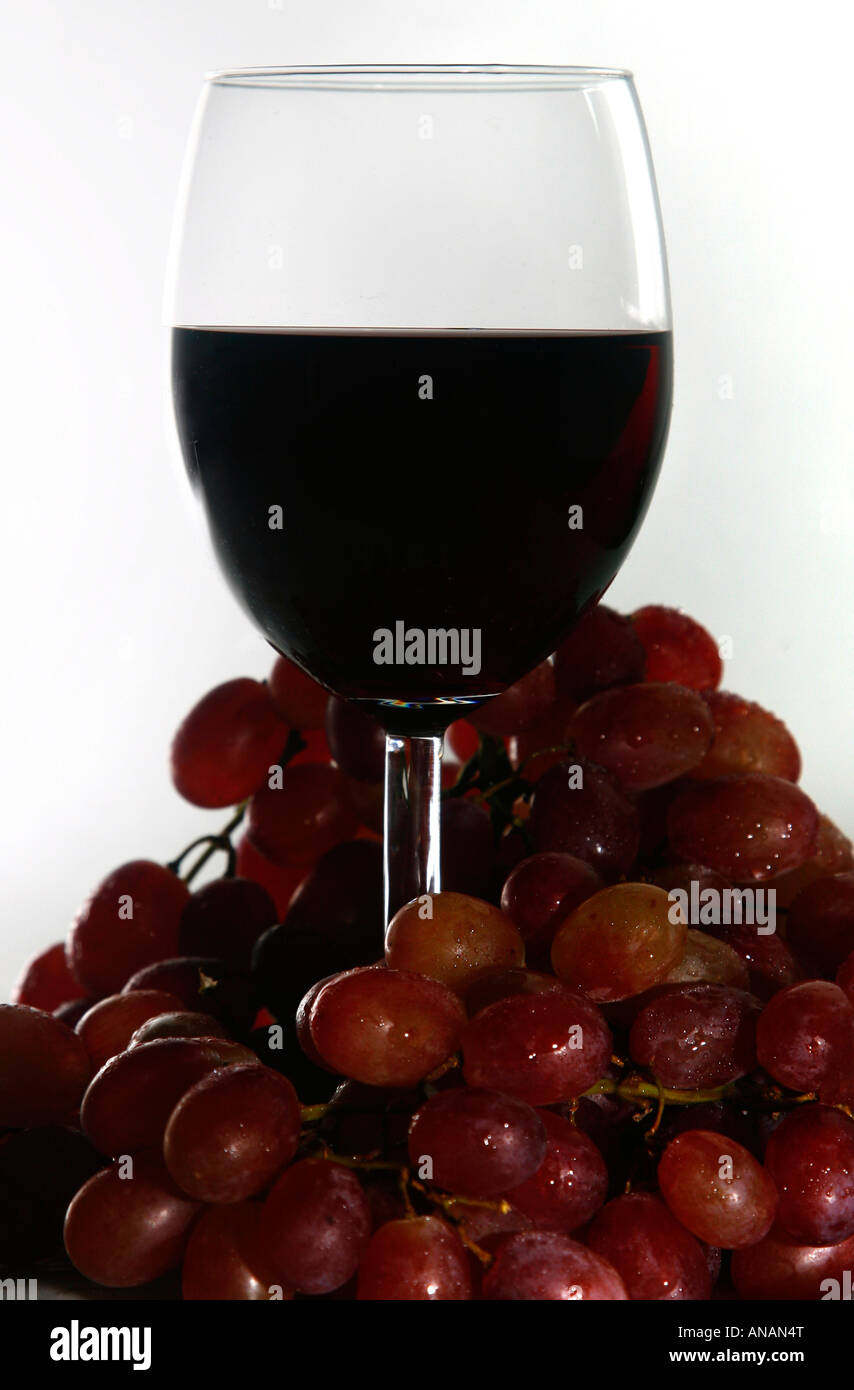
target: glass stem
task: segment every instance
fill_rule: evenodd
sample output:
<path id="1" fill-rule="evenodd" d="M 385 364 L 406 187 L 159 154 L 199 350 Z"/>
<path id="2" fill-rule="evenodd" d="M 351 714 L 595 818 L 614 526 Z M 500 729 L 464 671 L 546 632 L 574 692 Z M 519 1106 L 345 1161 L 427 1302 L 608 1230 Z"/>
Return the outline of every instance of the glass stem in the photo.
<path id="1" fill-rule="evenodd" d="M 384 897 L 386 926 L 400 906 L 416 897 L 440 891 L 440 808 L 442 736 L 419 736 L 408 739 L 398 734 L 386 735 L 384 822 Z"/>

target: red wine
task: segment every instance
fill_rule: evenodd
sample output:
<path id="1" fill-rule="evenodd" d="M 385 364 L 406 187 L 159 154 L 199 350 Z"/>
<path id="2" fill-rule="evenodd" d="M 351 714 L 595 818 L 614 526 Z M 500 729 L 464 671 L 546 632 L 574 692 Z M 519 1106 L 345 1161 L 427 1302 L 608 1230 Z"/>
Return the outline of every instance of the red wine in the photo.
<path id="1" fill-rule="evenodd" d="M 455 715 L 453 704 L 499 692 L 550 653 L 586 607 L 603 595 L 632 543 L 654 487 L 667 430 L 673 381 L 670 334 L 340 333 L 177 328 L 173 338 L 173 396 L 186 467 L 204 504 L 217 557 L 235 594 L 271 643 L 340 695 L 370 701 L 388 726 L 442 725 Z"/>

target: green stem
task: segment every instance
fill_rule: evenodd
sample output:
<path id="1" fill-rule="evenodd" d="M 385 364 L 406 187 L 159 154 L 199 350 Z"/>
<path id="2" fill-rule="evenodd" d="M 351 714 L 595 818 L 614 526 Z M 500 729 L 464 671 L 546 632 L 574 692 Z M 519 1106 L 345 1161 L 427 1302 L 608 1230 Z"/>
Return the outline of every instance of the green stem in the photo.
<path id="1" fill-rule="evenodd" d="M 321 1103 L 313 1105 L 301 1107 L 301 1118 L 303 1124 L 310 1124 L 322 1119 L 326 1113 L 329 1107 L 327 1103 Z"/>
<path id="2" fill-rule="evenodd" d="M 733 1091 L 735 1082 L 715 1088 L 703 1090 L 677 1090 L 660 1086 L 654 1081 L 648 1081 L 635 1074 L 633 1074 L 619 1082 L 605 1077 L 584 1093 L 587 1097 L 599 1094 L 612 1094 L 630 1102 L 638 1102 L 650 1101 L 657 1103 L 662 1100 L 666 1104 L 676 1104 L 687 1105 L 716 1101 L 725 1097 Z"/>

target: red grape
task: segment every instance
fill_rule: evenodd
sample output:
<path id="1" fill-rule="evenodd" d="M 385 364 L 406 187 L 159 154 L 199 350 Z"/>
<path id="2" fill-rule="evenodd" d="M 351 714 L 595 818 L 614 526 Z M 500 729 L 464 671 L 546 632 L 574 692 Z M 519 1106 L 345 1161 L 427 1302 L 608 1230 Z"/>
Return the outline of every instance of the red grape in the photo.
<path id="1" fill-rule="evenodd" d="M 684 784 L 684 779 L 679 779 L 645 791 L 626 792 L 635 806 L 638 816 L 640 839 L 638 857 L 645 864 L 658 864 L 667 852 L 667 819 L 670 806 Z"/>
<path id="2" fill-rule="evenodd" d="M 559 992 L 564 988 L 553 975 L 527 969 L 523 967 L 492 971 L 475 980 L 465 993 L 465 1004 L 470 1017 L 499 1000 L 522 994 L 536 994 L 544 992 Z"/>
<path id="3" fill-rule="evenodd" d="M 650 605 L 637 610 L 630 616 L 633 627 L 645 650 L 646 678 L 650 681 L 674 681 L 697 690 L 708 690 L 718 686 L 722 673 L 722 663 L 716 642 L 709 632 L 693 619 L 675 609 L 657 605 Z"/>
<path id="4" fill-rule="evenodd" d="M 237 874 L 258 883 L 265 888 L 274 901 L 279 922 L 284 919 L 294 893 L 306 876 L 307 870 L 305 865 L 277 866 L 258 852 L 247 836 L 243 834 L 236 846 L 235 870 Z"/>
<path id="5" fill-rule="evenodd" d="M 504 1237 L 519 1231 L 533 1229 L 533 1224 L 530 1218 L 517 1209 L 512 1207 L 505 1201 L 501 1209 L 497 1205 L 474 1206 L 468 1207 L 461 1205 L 459 1209 L 459 1230 L 470 1240 L 486 1251 L 493 1251 L 499 1247 Z"/>
<path id="6" fill-rule="evenodd" d="M 471 722 L 465 719 L 457 719 L 448 726 L 445 737 L 446 746 L 457 760 L 462 763 L 466 762 L 477 753 L 480 743 L 480 735 Z"/>
<path id="7" fill-rule="evenodd" d="M 652 875 L 652 882 L 670 892 L 677 890 L 687 893 L 690 899 L 692 884 L 696 883 L 699 897 L 708 889 L 712 889 L 718 895 L 733 887 L 732 882 L 720 874 L 704 865 L 676 863 L 663 865 Z"/>
<path id="8" fill-rule="evenodd" d="M 567 984 L 576 987 L 597 1002 L 612 1002 L 643 992 L 663 980 L 681 958 L 685 947 L 687 929 L 678 909 L 674 911 L 666 893 L 651 884 L 623 883 L 601 891 L 585 901 L 559 927 L 552 945 L 552 963 L 556 975 Z"/>
<path id="9" fill-rule="evenodd" d="M 385 732 L 379 722 L 356 703 L 330 695 L 325 716 L 325 730 L 329 748 L 336 763 L 340 769 L 358 782 L 375 783 L 383 781 L 385 758 Z"/>
<path id="10" fill-rule="evenodd" d="M 334 1071 L 370 1085 L 407 1088 L 423 1079 L 457 1050 L 466 1015 L 460 1000 L 444 984 L 416 973 L 394 969 L 368 967 L 347 971 L 325 985 L 316 998 L 310 1014 L 311 1037 L 319 1054 Z"/>
<path id="11" fill-rule="evenodd" d="M 459 1237 L 449 1224 L 436 1216 L 405 1217 L 387 1222 L 373 1235 L 359 1267 L 357 1297 L 361 1301 L 456 1301 L 471 1299 L 471 1278 L 468 1258 Z"/>
<path id="12" fill-rule="evenodd" d="M 556 697 L 554 667 L 546 660 L 496 697 L 488 700 L 471 714 L 470 721 L 480 733 L 499 738 L 516 734 L 538 723 L 546 716 Z"/>
<path id="13" fill-rule="evenodd" d="M 137 860 L 122 865 L 106 877 L 79 911 L 71 928 L 66 948 L 68 962 L 73 975 L 91 995 L 98 997 L 119 992 L 129 978 L 144 967 L 177 953 L 180 916 L 189 897 L 189 889 L 171 870 L 153 861 Z"/>
<path id="14" fill-rule="evenodd" d="M 535 1110 L 514 1097 L 479 1087 L 462 1087 L 439 1093 L 427 1101 L 413 1117 L 408 1142 L 410 1160 L 417 1174 L 455 1194 L 476 1198 L 496 1196 L 532 1177 L 542 1163 L 546 1149 L 546 1133 L 543 1122 Z"/>
<path id="15" fill-rule="evenodd" d="M 345 773 L 345 788 L 348 805 L 359 823 L 358 837 L 362 840 L 369 839 L 382 840 L 384 819 L 384 785 L 382 781 L 374 783 L 360 782 Z M 443 768 L 443 780 L 446 773 Z"/>
<path id="16" fill-rule="evenodd" d="M 854 1235 L 854 1122 L 837 1110 L 811 1103 L 787 1114 L 771 1135 L 765 1152 L 765 1162 L 779 1191 L 777 1225 L 790 1238 L 806 1245 L 834 1244 Z"/>
<path id="17" fill-rule="evenodd" d="M 532 854 L 528 842 L 528 837 L 524 835 L 518 826 L 511 823 L 505 827 L 499 839 L 496 851 L 496 871 L 499 881 L 503 881 L 516 865 Z"/>
<path id="18" fill-rule="evenodd" d="M 349 840 L 335 846 L 324 854 L 308 873 L 293 896 L 286 920 L 289 928 L 310 928 L 327 940 L 358 947 L 370 946 L 373 958 L 379 953 L 383 937 L 382 856 L 381 846 L 366 840 Z"/>
<path id="19" fill-rule="evenodd" d="M 455 797 L 443 802 L 440 827 L 442 882 L 445 889 L 481 897 L 489 892 L 495 867 L 496 853 L 491 819 L 485 806 L 464 797 Z"/>
<path id="20" fill-rule="evenodd" d="M 843 962 L 836 974 L 836 983 L 845 993 L 853 1005 L 854 1003 L 854 951 L 849 955 Z"/>
<path id="21" fill-rule="evenodd" d="M 488 1300 L 567 1301 L 626 1301 L 628 1297 L 623 1281 L 609 1262 L 566 1235 L 548 1231 L 524 1231 L 509 1236 L 500 1246 L 494 1262 L 483 1279 L 483 1297 Z"/>
<path id="22" fill-rule="evenodd" d="M 837 1288 L 854 1267 L 854 1236 L 837 1244 L 816 1246 L 797 1244 L 776 1227 L 762 1241 L 746 1249 L 734 1251 L 731 1262 L 731 1277 L 741 1299 L 755 1300 L 794 1301 L 820 1300 L 829 1296 L 826 1281 L 836 1281 Z"/>
<path id="23" fill-rule="evenodd" d="M 383 727 L 364 705 L 339 699 L 282 656 L 268 684 L 242 678 L 215 688 L 190 711 L 172 743 L 173 776 L 178 790 L 202 807 L 247 803 L 246 829 L 226 876 L 192 892 L 172 868 L 144 859 L 119 866 L 80 909 L 66 941 L 33 957 L 0 1019 L 0 1261 L 29 1262 L 51 1252 L 61 1205 L 68 1203 L 67 1248 L 84 1275 L 117 1288 L 155 1279 L 182 1261 L 186 1300 L 675 1300 L 712 1298 L 723 1255 L 743 1298 L 848 1297 L 854 1217 L 854 848 L 799 788 L 800 752 L 786 725 L 762 706 L 720 689 L 721 661 L 713 636 L 686 615 L 654 604 L 627 619 L 600 604 L 585 615 L 552 658 L 448 728 L 443 776 L 442 891 L 412 898 L 386 928 L 382 899 Z M 659 1114 L 638 1098 L 644 1077 L 662 1090 Z M 460 762 L 477 758 L 481 781 L 465 790 Z M 301 1101 L 323 1111 L 303 1137 Z M 304 748 L 278 764 L 302 728 Z"/>
<path id="24" fill-rule="evenodd" d="M 329 696 L 327 690 L 295 664 L 283 656 L 279 656 L 272 669 L 269 680 L 269 690 L 272 701 L 281 718 L 292 727 L 305 730 L 322 728 Z"/>
<path id="25" fill-rule="evenodd" d="M 800 775 L 801 759 L 797 745 L 783 722 L 759 705 L 729 692 L 708 691 L 705 697 L 715 728 L 712 745 L 701 763 L 691 771 L 691 777 L 704 779 L 736 774 L 759 773 L 780 777 L 796 783 Z"/>
<path id="26" fill-rule="evenodd" d="M 646 1301 L 708 1300 L 711 1295 L 712 1280 L 703 1247 L 676 1219 L 656 1195 L 645 1192 L 634 1192 L 619 1196 L 607 1204 L 594 1219 L 586 1237 L 588 1247 L 611 1263 L 623 1279 L 630 1299 Z"/>
<path id="27" fill-rule="evenodd" d="M 709 1245 L 735 1249 L 754 1244 L 767 1234 L 773 1222 L 777 1203 L 777 1192 L 771 1176 L 744 1147 L 728 1136 L 710 1131 L 692 1129 L 677 1135 L 666 1147 L 658 1165 L 658 1180 L 661 1194 L 674 1215 L 690 1232 Z"/>
<path id="28" fill-rule="evenodd" d="M 218 958 L 238 968 L 247 968 L 250 962 L 253 946 L 259 935 L 279 919 L 273 898 L 264 887 L 250 879 L 232 877 L 214 880 L 192 893 L 182 913 L 179 929 L 179 951 L 183 956 L 204 955 Z"/>
<path id="29" fill-rule="evenodd" d="M 523 965 L 525 957 L 524 943 L 512 920 L 497 908 L 484 901 L 453 892 L 441 892 L 413 900 L 398 911 L 389 925 L 386 937 L 385 958 L 388 966 L 395 969 L 412 971 L 438 980 L 457 993 L 463 994 L 476 979 L 494 969 Z"/>
<path id="30" fill-rule="evenodd" d="M 363 1190 L 371 1210 L 372 1226 L 374 1231 L 387 1222 L 402 1217 L 407 1213 L 399 1184 L 391 1184 L 380 1177 L 372 1178 L 370 1174 L 365 1174 Z"/>
<path id="31" fill-rule="evenodd" d="M 43 1126 L 20 1131 L 10 1131 L 0 1136 L 0 1270 L 26 1268 L 33 1260 L 52 1254 L 61 1247 L 63 1222 L 68 1204 L 80 1186 L 103 1165 L 104 1161 L 80 1132 L 58 1126 Z"/>
<path id="32" fill-rule="evenodd" d="M 783 779 L 756 773 L 692 783 L 681 791 L 669 808 L 668 825 L 671 847 L 678 856 L 703 863 L 736 881 L 764 880 L 801 864 L 813 853 L 819 817 L 813 803 L 798 787 Z"/>
<path id="33" fill-rule="evenodd" d="M 601 690 L 642 680 L 645 670 L 646 656 L 643 646 L 631 621 L 607 606 L 599 604 L 584 615 L 556 651 L 554 659 L 558 691 L 562 694 L 577 700 L 582 700 Z"/>
<path id="34" fill-rule="evenodd" d="M 191 1038 L 227 1038 L 228 1034 L 219 1021 L 209 1014 L 181 1010 L 159 1014 L 140 1025 L 134 1032 L 128 1044 L 128 1050 L 160 1038 L 186 1037 Z"/>
<path id="35" fill-rule="evenodd" d="M 533 1105 L 549 1105 L 581 1095 L 603 1076 L 610 1062 L 612 1043 L 610 1031 L 596 1006 L 574 990 L 564 989 L 555 992 L 515 995 L 492 1004 L 469 1021 L 462 1038 L 465 1078 L 468 1085 L 502 1090 Z"/>
<path id="36" fill-rule="evenodd" d="M 774 933 L 759 935 L 754 927 L 744 924 L 711 925 L 706 929 L 717 939 L 728 945 L 741 957 L 748 969 L 751 992 L 761 999 L 768 1000 L 779 990 L 803 979 L 804 972 L 800 964 L 784 941 Z"/>
<path id="37" fill-rule="evenodd" d="M 290 756 L 288 762 L 288 766 L 307 764 L 330 764 L 333 760 L 324 729 L 300 729 L 300 735 L 304 746 Z M 328 700 L 328 696 L 324 690 L 324 694 Z"/>
<path id="38" fill-rule="evenodd" d="M 132 1177 L 123 1164 L 107 1168 L 91 1177 L 74 1197 L 68 1209 L 64 1234 L 66 1250 L 74 1266 L 93 1282 L 110 1287 L 127 1287 L 148 1283 L 180 1263 L 199 1204 L 192 1201 L 173 1184 L 158 1154 L 142 1153 L 134 1156 Z"/>
<path id="39" fill-rule="evenodd" d="M 266 685 L 249 678 L 238 678 L 215 687 L 196 704 L 182 722 L 173 739 L 170 757 L 173 783 L 180 794 L 194 805 L 207 808 L 222 808 L 243 801 L 262 785 L 270 767 L 276 763 L 286 744 L 288 729 L 279 716 Z"/>
<path id="40" fill-rule="evenodd" d="M 756 1022 L 759 1011 L 758 1001 L 740 990 L 717 984 L 681 985 L 662 986 L 639 1011 L 632 1026 L 629 1043 L 631 1056 L 634 1061 L 649 1068 L 663 1086 L 674 1089 L 715 1088 L 745 1075 L 756 1065 Z"/>
<path id="41" fill-rule="evenodd" d="M 854 1007 L 842 989 L 828 981 L 807 981 L 790 986 L 776 993 L 767 1004 L 758 1022 L 757 1047 L 759 1061 L 777 1082 L 796 1090 L 820 1092 L 840 1082 L 854 1049 Z"/>
<path id="42" fill-rule="evenodd" d="M 787 925 L 787 936 L 794 949 L 801 952 L 824 972 L 832 974 L 854 949 L 854 872 L 847 872 L 820 879 L 804 888 L 796 897 L 790 908 Z"/>
<path id="43" fill-rule="evenodd" d="M 728 1099 L 693 1103 L 683 1106 L 666 1106 L 661 1122 L 654 1135 L 649 1136 L 649 1150 L 659 1155 L 673 1138 L 689 1130 L 711 1131 L 739 1143 L 761 1162 L 768 1135 L 776 1120 L 762 1109 L 748 1109 L 749 1101 L 736 1090 Z"/>
<path id="44" fill-rule="evenodd" d="M 639 1127 L 636 1121 L 638 1110 L 636 1105 L 613 1094 L 596 1093 L 583 1096 L 570 1107 L 561 1108 L 561 1113 L 592 1139 L 605 1161 L 609 1171 L 611 1191 L 623 1190 L 636 1175 L 636 1149 Z M 620 1077 L 619 1069 L 611 1065 L 607 1073 L 614 1082 Z"/>
<path id="45" fill-rule="evenodd" d="M 64 1123 L 73 1117 L 93 1070 L 82 1041 L 67 1025 L 51 1015 L 28 1006 L 0 1004 L 0 1058 L 4 1059 L 0 1073 L 0 1130 Z"/>
<path id="46" fill-rule="evenodd" d="M 162 990 L 176 996 L 186 1010 L 210 1013 L 233 1031 L 241 1031 L 251 1023 L 256 1011 L 250 999 L 249 975 L 214 958 L 202 957 L 178 957 L 160 961 L 141 970 L 129 979 L 122 992 L 126 993 L 132 990 Z"/>
<path id="47" fill-rule="evenodd" d="M 641 791 L 659 787 L 689 772 L 701 763 L 711 744 L 714 727 L 708 707 L 702 696 L 684 686 L 657 683 L 620 686 L 595 696 L 576 711 L 568 730 L 578 753 L 611 771 L 626 789 Z"/>
<path id="48" fill-rule="evenodd" d="M 577 704 L 573 701 L 560 696 L 551 707 L 546 717 L 508 740 L 508 756 L 512 767 L 519 770 L 527 782 L 536 783 L 548 770 L 566 761 L 569 754 L 568 726 Z"/>
<path id="49" fill-rule="evenodd" d="M 206 1075 L 181 1097 L 171 1114 L 165 1130 L 163 1148 L 165 1162 L 174 1181 L 193 1198 L 210 1203 L 240 1202 L 261 1192 L 296 1153 L 301 1129 L 300 1104 L 291 1082 L 262 1064 L 243 1064 Z"/>
<path id="50" fill-rule="evenodd" d="M 76 1024 L 75 1031 L 82 1040 L 95 1072 L 110 1058 L 124 1051 L 137 1028 L 146 1021 L 159 1015 L 180 1008 L 181 1002 L 176 996 L 160 991 L 139 990 L 109 996 L 91 1007 Z"/>
<path id="51" fill-rule="evenodd" d="M 81 1109 L 82 1128 L 96 1148 L 111 1156 L 129 1153 L 142 1148 L 159 1145 L 170 1114 L 182 1095 L 208 1072 L 237 1063 L 256 1060 L 249 1049 L 227 1040 L 211 1039 L 165 1038 L 143 1044 L 110 1060 L 97 1074 L 86 1091 Z"/>
<path id="52" fill-rule="evenodd" d="M 514 1207 L 530 1218 L 535 1228 L 571 1233 L 590 1220 L 605 1200 L 608 1184 L 607 1168 L 601 1154 L 587 1134 L 559 1115 L 543 1109 L 539 1114 L 546 1133 L 546 1148 L 543 1160 L 536 1172 L 503 1194 Z"/>
<path id="53" fill-rule="evenodd" d="M 317 1050 L 312 1039 L 310 1022 L 312 1009 L 315 1001 L 322 988 L 333 979 L 337 978 L 336 973 L 318 980 L 306 993 L 300 1002 L 296 1011 L 295 1022 L 296 1035 L 301 1048 L 309 1060 L 315 1065 L 328 1071 L 330 1070 Z"/>
<path id="54" fill-rule="evenodd" d="M 193 1227 L 184 1257 L 182 1269 L 182 1293 L 184 1301 L 267 1301 L 276 1282 L 263 1246 L 262 1231 L 262 1204 L 245 1200 L 226 1206 L 211 1207 L 204 1211 Z M 282 1300 L 293 1298 L 292 1291 L 279 1287 Z"/>
<path id="55" fill-rule="evenodd" d="M 733 1139 L 761 1160 L 768 1134 L 777 1120 L 762 1109 L 755 1110 L 747 1108 L 749 1101 L 736 1090 L 727 1100 L 696 1102 L 683 1106 L 667 1106 L 655 1134 L 649 1137 L 650 1149 L 659 1154 L 675 1136 L 689 1130 L 708 1130 Z"/>
<path id="56" fill-rule="evenodd" d="M 311 862 L 339 842 L 355 835 L 358 823 L 347 799 L 345 777 L 339 768 L 317 764 L 303 764 L 284 769 L 280 786 L 262 786 L 251 799 L 248 814 L 247 833 L 255 848 L 267 858 L 280 865 Z"/>
<path id="57" fill-rule="evenodd" d="M 279 1283 L 308 1294 L 328 1293 L 344 1285 L 355 1273 L 371 1235 L 371 1210 L 354 1171 L 334 1162 L 308 1158 L 294 1164 L 278 1179 L 264 1205 L 262 1219 L 265 1251 Z"/>
<path id="58" fill-rule="evenodd" d="M 558 926 L 573 910 L 603 886 L 600 877 L 590 865 L 572 855 L 555 852 L 544 852 L 526 858 L 511 871 L 504 884 L 501 896 L 501 909 L 514 921 L 524 940 L 528 958 L 539 963 L 548 963 L 553 938 Z"/>
<path id="59" fill-rule="evenodd" d="M 96 1001 L 90 998 L 78 998 L 62 1004 L 52 1011 L 52 1015 L 73 1029 L 80 1019 Z"/>
<path id="60" fill-rule="evenodd" d="M 636 857 L 640 841 L 639 818 L 637 810 L 621 791 L 612 775 L 591 763 L 580 759 L 574 763 L 564 762 L 546 772 L 538 781 L 531 809 L 529 829 L 538 850 L 568 853 L 590 864 L 605 878 L 615 877 L 628 872 Z"/>
<path id="61" fill-rule="evenodd" d="M 344 942 L 326 939 L 315 922 L 292 924 L 286 922 L 264 933 L 253 952 L 252 982 L 256 1003 L 265 1005 L 275 1019 L 293 1019 L 302 997 L 317 981 L 339 974 L 343 971 L 376 963 L 378 953 L 377 943 Z"/>
<path id="62" fill-rule="evenodd" d="M 64 943 L 59 942 L 34 956 L 25 967 L 12 990 L 10 1003 L 30 1006 L 49 1013 L 79 996 L 79 981 L 72 975 L 67 962 Z"/>
<path id="63" fill-rule="evenodd" d="M 788 908 L 801 891 L 809 884 L 832 875 L 844 873 L 854 869 L 854 847 L 851 842 L 827 816 L 820 814 L 814 854 L 799 867 L 775 877 L 773 885 L 775 890 L 778 909 Z"/>
<path id="64" fill-rule="evenodd" d="M 686 935 L 686 945 L 682 959 L 665 975 L 663 983 L 709 984 L 728 985 L 740 990 L 750 990 L 750 976 L 746 963 L 733 947 L 704 931 L 689 929 Z"/>

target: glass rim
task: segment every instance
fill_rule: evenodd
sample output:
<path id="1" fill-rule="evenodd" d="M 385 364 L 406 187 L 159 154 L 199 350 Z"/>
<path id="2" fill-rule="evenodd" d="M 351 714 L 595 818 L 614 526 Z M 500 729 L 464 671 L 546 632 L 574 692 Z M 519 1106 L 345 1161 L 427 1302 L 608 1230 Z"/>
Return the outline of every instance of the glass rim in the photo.
<path id="1" fill-rule="evenodd" d="M 611 81 L 633 81 L 633 72 L 626 68 L 565 65 L 467 64 L 357 64 L 353 65 L 299 65 L 276 67 L 252 67 L 214 70 L 204 74 L 204 81 L 209 85 L 255 87 L 340 86 L 344 88 L 370 90 L 435 83 L 442 85 L 476 86 L 512 89 L 514 84 L 523 84 L 526 89 L 537 88 L 579 89 Z"/>

